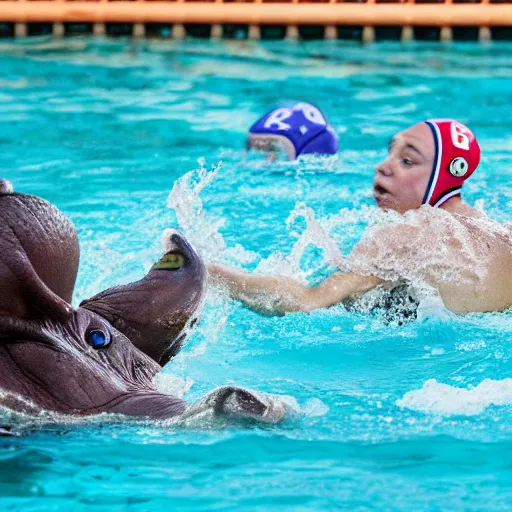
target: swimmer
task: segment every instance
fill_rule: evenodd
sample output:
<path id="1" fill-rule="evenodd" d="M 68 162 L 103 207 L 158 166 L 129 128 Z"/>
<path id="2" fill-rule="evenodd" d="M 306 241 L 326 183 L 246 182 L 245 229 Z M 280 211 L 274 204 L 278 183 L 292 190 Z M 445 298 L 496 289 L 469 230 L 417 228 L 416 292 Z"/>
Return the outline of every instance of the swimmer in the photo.
<path id="1" fill-rule="evenodd" d="M 278 149 L 285 151 L 290 160 L 295 160 L 299 155 L 312 154 L 336 154 L 338 150 L 338 143 L 335 131 L 328 123 L 318 108 L 308 103 L 298 103 L 290 108 L 281 108 L 275 109 L 265 115 L 253 124 L 249 131 L 247 142 L 247 149 L 255 149 L 267 152 L 273 157 Z"/>
<path id="2" fill-rule="evenodd" d="M 480 147 L 473 133 L 465 125 L 453 120 L 429 120 L 417 124 L 393 136 L 389 145 L 387 157 L 376 166 L 373 190 L 375 200 L 383 215 L 395 220 L 370 226 L 348 256 L 345 268 L 332 274 L 317 286 L 310 287 L 288 277 L 256 275 L 218 264 L 208 265 L 210 281 L 226 288 L 231 298 L 242 301 L 246 306 L 263 314 L 282 314 L 292 312 L 310 312 L 316 309 L 329 307 L 361 295 L 375 288 L 390 289 L 421 284 L 441 298 L 447 308 L 456 313 L 502 311 L 512 306 L 512 236 L 509 230 L 462 200 L 461 191 L 464 182 L 473 174 L 480 161 Z"/>

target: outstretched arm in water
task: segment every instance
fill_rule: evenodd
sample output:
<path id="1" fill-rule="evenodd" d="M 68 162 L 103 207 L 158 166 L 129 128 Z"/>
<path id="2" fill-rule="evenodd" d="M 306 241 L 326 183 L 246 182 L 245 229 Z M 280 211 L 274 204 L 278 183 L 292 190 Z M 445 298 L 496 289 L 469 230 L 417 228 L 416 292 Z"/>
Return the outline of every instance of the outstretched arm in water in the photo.
<path id="1" fill-rule="evenodd" d="M 248 307 L 263 314 L 283 314 L 291 312 L 310 312 L 314 310 L 333 306 L 347 299 L 364 293 L 380 285 L 387 289 L 397 284 L 379 277 L 374 274 L 400 275 L 398 267 L 409 261 L 417 261 L 418 228 L 407 225 L 401 226 L 377 226 L 367 231 L 353 249 L 347 258 L 352 272 L 336 272 L 327 278 L 317 286 L 311 287 L 289 277 L 279 276 L 266 276 L 254 274 L 218 264 L 208 265 L 209 280 L 226 288 L 231 298 L 241 301 Z M 390 267 L 390 260 L 394 266 Z"/>
<path id="2" fill-rule="evenodd" d="M 210 282 L 226 287 L 231 298 L 241 301 L 249 308 L 264 314 L 282 314 L 290 312 L 310 312 L 316 309 L 329 307 L 337 304 L 349 297 L 363 293 L 383 283 L 383 280 L 375 276 L 365 276 L 349 272 L 337 272 L 327 278 L 316 287 L 309 287 L 292 278 L 281 276 L 266 276 L 254 274 L 218 264 L 210 264 L 208 268 Z"/>

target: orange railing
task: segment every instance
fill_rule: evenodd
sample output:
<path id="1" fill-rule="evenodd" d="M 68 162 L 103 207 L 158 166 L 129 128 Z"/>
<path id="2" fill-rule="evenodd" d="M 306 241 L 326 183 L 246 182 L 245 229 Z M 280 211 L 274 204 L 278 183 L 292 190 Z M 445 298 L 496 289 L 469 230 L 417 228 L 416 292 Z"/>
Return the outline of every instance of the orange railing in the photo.
<path id="1" fill-rule="evenodd" d="M 453 27 L 478 27 L 479 39 L 490 39 L 492 27 L 512 27 L 512 0 L 429 0 L 404 1 L 398 0 L 355 0 L 172 0 L 166 1 L 156 0 L 0 0 L 0 22 L 16 24 L 15 35 L 26 35 L 26 23 L 52 23 L 54 36 L 65 34 L 64 23 L 92 23 L 94 33 L 104 33 L 106 23 L 124 23 L 133 24 L 133 35 L 145 36 L 147 24 L 171 24 L 173 37 L 182 37 L 186 34 L 185 25 L 211 25 L 211 36 L 222 36 L 222 25 L 246 25 L 248 38 L 259 38 L 261 34 L 260 28 L 273 25 L 286 25 L 286 37 L 298 38 L 300 26 L 323 26 L 325 38 L 336 38 L 339 26 L 361 26 L 363 40 L 369 41 L 375 38 L 374 27 L 389 26 L 401 27 L 401 39 L 413 39 L 415 27 L 438 27 L 441 39 L 451 39 Z"/>

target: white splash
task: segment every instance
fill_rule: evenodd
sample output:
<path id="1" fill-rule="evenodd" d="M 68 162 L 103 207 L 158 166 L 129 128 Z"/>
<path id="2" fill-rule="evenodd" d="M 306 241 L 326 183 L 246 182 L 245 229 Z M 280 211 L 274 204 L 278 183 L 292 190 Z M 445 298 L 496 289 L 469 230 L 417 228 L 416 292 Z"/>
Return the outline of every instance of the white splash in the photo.
<path id="1" fill-rule="evenodd" d="M 161 393 L 174 396 L 182 399 L 186 393 L 190 390 L 194 383 L 193 379 L 188 376 L 184 378 L 173 374 L 159 372 L 154 379 L 154 384 L 157 390 Z"/>
<path id="2" fill-rule="evenodd" d="M 487 276 L 489 256 L 488 243 L 494 243 L 497 235 L 502 235 L 504 227 L 486 217 L 478 218 L 467 218 L 457 217 L 442 209 L 423 207 L 417 210 L 411 210 L 402 215 L 395 212 L 378 212 L 374 221 L 365 231 L 357 248 L 348 256 L 347 261 L 350 269 L 357 273 L 377 275 L 390 282 L 405 280 L 426 291 L 437 283 L 449 284 L 455 287 L 474 286 L 475 282 L 483 283 Z M 479 230 L 479 237 L 474 235 L 475 228 Z M 432 304 L 433 309 L 439 309 L 437 304 Z"/>
<path id="3" fill-rule="evenodd" d="M 203 190 L 214 180 L 221 168 L 221 161 L 209 171 L 206 169 L 204 159 L 198 160 L 199 169 L 189 172 L 175 182 L 168 199 L 167 205 L 175 211 L 178 223 L 188 240 L 191 241 L 206 261 L 214 261 L 220 254 L 226 250 L 226 244 L 219 230 L 224 224 L 224 219 L 213 219 L 205 213 L 200 195 Z"/>
<path id="4" fill-rule="evenodd" d="M 307 282 L 308 277 L 325 271 L 326 264 L 332 267 L 365 275 L 376 275 L 389 282 L 412 284 L 419 304 L 418 317 L 421 321 L 430 317 L 447 319 L 451 317 L 436 289 L 438 283 L 448 283 L 457 287 L 473 287 L 475 282 L 484 282 L 487 274 L 488 249 L 483 236 L 475 238 L 472 232 L 477 227 L 488 233 L 491 240 L 503 227 L 485 218 L 461 221 L 454 216 L 440 209 L 423 208 L 401 215 L 395 212 L 384 212 L 376 208 L 345 209 L 334 215 L 322 216 L 303 203 L 297 203 L 286 222 L 287 231 L 295 241 L 289 251 L 276 251 L 264 258 L 239 244 L 229 248 L 220 231 L 228 219 L 209 215 L 200 196 L 217 177 L 221 164 L 206 169 L 204 160 L 199 160 L 200 167 L 177 180 L 169 196 L 168 206 L 175 210 L 178 222 L 185 235 L 196 247 L 206 262 L 228 263 L 237 266 L 258 262 L 255 273 L 287 276 Z M 310 247 L 320 248 L 324 257 L 310 258 L 304 266 Z"/>
<path id="5" fill-rule="evenodd" d="M 329 227 L 325 221 L 317 220 L 314 210 L 302 203 L 299 203 L 290 214 L 286 222 L 287 229 L 298 236 L 297 240 L 294 244 L 289 254 L 285 256 L 278 252 L 272 253 L 267 259 L 260 261 L 256 270 L 259 273 L 287 275 L 291 277 L 296 277 L 312 273 L 312 269 L 304 274 L 301 272 L 300 263 L 301 259 L 308 247 L 313 246 L 324 250 L 325 259 L 328 264 L 335 267 L 341 268 L 345 268 L 345 260 L 336 242 L 329 234 Z M 300 219 L 304 219 L 306 226 L 300 234 L 294 232 L 294 224 Z"/>
<path id="6" fill-rule="evenodd" d="M 256 269 L 257 273 L 286 275 L 301 278 L 305 278 L 326 263 L 337 268 L 346 268 L 345 259 L 340 249 L 340 241 L 333 238 L 332 231 L 341 228 L 346 229 L 348 237 L 354 237 L 354 229 L 358 229 L 362 221 L 367 222 L 373 215 L 375 209 L 365 209 L 349 212 L 345 210 L 336 215 L 325 217 L 318 217 L 313 209 L 302 203 L 298 203 L 290 213 L 286 223 L 287 230 L 296 240 L 290 252 L 285 254 L 278 251 L 271 253 L 267 258 L 261 259 L 260 255 L 246 249 L 239 243 L 230 248 L 226 243 L 220 231 L 227 221 L 224 217 L 216 218 L 207 212 L 201 196 L 216 178 L 221 168 L 221 162 L 207 170 L 204 159 L 198 159 L 199 168 L 187 173 L 175 182 L 167 203 L 168 207 L 174 210 L 180 228 L 189 241 L 191 241 L 206 262 L 223 262 L 238 265 L 248 264 L 260 259 Z M 324 250 L 324 261 L 320 260 L 314 267 L 301 272 L 301 260 L 307 249 L 312 246 Z"/>
<path id="7" fill-rule="evenodd" d="M 422 389 L 407 392 L 402 399 L 396 401 L 396 406 L 426 413 L 450 416 L 455 415 L 474 415 L 482 413 L 486 408 L 495 405 L 499 406 L 512 405 L 512 377 L 502 380 L 485 379 L 478 386 L 470 388 L 460 388 L 441 383 L 434 379 L 426 381 Z"/>
<path id="8" fill-rule="evenodd" d="M 289 257 L 294 261 L 299 261 L 306 248 L 311 245 L 324 249 L 326 261 L 332 266 L 341 267 L 345 267 L 345 260 L 336 243 L 330 236 L 327 231 L 317 219 L 314 210 L 304 204 L 298 204 L 290 214 L 286 222 L 288 228 L 290 229 L 295 221 L 301 217 L 305 220 L 307 225 L 305 230 L 301 233 L 291 252 Z"/>
<path id="9" fill-rule="evenodd" d="M 187 173 L 175 182 L 167 201 L 167 206 L 175 211 L 178 223 L 186 238 L 191 242 L 201 255 L 206 263 L 215 262 L 231 259 L 241 263 L 250 263 L 258 256 L 254 253 L 246 250 L 238 243 L 233 248 L 228 247 L 220 231 L 225 223 L 225 218 L 215 218 L 206 212 L 200 195 L 211 183 L 216 177 L 222 167 L 222 161 L 215 165 L 209 170 L 205 167 L 205 161 L 202 157 L 198 162 L 200 167 Z"/>

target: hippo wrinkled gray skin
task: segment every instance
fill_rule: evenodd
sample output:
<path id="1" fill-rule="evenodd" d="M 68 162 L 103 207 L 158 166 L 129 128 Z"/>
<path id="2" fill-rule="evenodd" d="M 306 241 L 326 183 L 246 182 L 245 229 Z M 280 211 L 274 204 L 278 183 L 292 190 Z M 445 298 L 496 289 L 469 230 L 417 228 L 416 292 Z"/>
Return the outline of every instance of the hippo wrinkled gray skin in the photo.
<path id="1" fill-rule="evenodd" d="M 72 222 L 47 201 L 34 196 L 15 193 L 10 182 L 0 179 L 0 376 L 0 406 L 31 414 L 45 410 L 63 414 L 88 415 L 105 412 L 158 419 L 182 417 L 186 419 L 198 414 L 231 415 L 274 423 L 281 420 L 286 413 L 286 405 L 258 393 L 234 386 L 218 388 L 189 408 L 184 400 L 158 392 L 153 385 L 153 377 L 180 348 L 185 326 L 195 321 L 198 307 L 202 301 L 206 283 L 206 271 L 202 260 L 191 246 L 177 233 L 170 234 L 166 252 L 143 279 L 134 283 L 109 289 L 73 308 L 71 302 L 79 261 L 78 239 Z"/>

